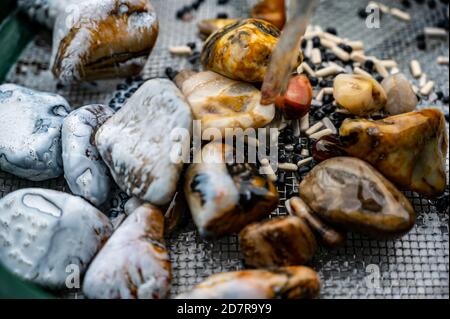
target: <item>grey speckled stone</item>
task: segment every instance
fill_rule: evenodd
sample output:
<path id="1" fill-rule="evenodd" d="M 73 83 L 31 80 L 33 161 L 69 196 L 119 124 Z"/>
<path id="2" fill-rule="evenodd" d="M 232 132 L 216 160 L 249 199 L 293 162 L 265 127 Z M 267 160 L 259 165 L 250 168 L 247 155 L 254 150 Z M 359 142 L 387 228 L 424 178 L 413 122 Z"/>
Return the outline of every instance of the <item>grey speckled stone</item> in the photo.
<path id="1" fill-rule="evenodd" d="M 0 200 L 0 262 L 12 272 L 26 280 L 54 289 L 63 289 L 68 275 L 67 266 L 76 266 L 82 275 L 86 269 L 88 264 L 112 233 L 112 226 L 105 215 L 81 198 L 57 191 L 41 189 L 24 189 L 11 193 Z"/>
<path id="2" fill-rule="evenodd" d="M 175 192 L 177 184 L 183 165 L 171 160 L 171 153 L 179 147 L 185 148 L 191 140 L 182 137 L 181 142 L 175 142 L 172 133 L 176 129 L 184 129 L 190 132 L 192 124 L 192 116 L 190 108 L 183 95 L 171 81 L 164 79 L 155 79 L 145 82 L 141 87 L 115 115 L 108 120 L 98 131 L 96 135 L 96 143 L 99 151 L 109 168 L 114 179 L 120 188 L 130 196 L 133 196 L 156 205 L 163 205 L 169 203 Z"/>
<path id="3" fill-rule="evenodd" d="M 64 166 L 64 171 L 65 177 L 71 191 L 76 195 L 82 196 L 96 206 L 103 204 L 107 199 L 111 184 L 111 180 L 108 168 L 103 161 L 95 145 L 95 134 L 100 126 L 104 124 L 115 112 L 108 107 L 103 105 L 88 105 L 74 111 L 64 120 L 62 131 L 62 155 Z"/>
<path id="4" fill-rule="evenodd" d="M 63 120 L 72 109 L 64 98 L 55 94 L 39 92 L 12 84 L 5 84 L 0 86 L 0 169 L 16 176 L 34 181 L 41 181 L 59 177 L 63 171 L 61 155 L 61 129 Z"/>

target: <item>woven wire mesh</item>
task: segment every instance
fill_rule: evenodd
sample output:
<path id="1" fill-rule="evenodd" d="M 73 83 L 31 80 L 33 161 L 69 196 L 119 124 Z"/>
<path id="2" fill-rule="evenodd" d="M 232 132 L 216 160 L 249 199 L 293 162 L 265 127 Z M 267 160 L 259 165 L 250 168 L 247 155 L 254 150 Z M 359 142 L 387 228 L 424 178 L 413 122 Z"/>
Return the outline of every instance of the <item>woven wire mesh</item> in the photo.
<path id="1" fill-rule="evenodd" d="M 356 234 L 350 234 L 345 246 L 335 251 L 320 249 L 310 265 L 320 273 L 323 285 L 322 298 L 449 298 L 449 229 L 448 206 L 439 210 L 429 201 L 409 192 L 407 196 L 413 203 L 418 216 L 417 224 L 411 232 L 400 239 L 392 241 L 372 240 Z M 340 36 L 364 41 L 368 54 L 383 58 L 394 58 L 399 64 L 399 68 L 407 74 L 409 61 L 414 58 L 418 59 L 429 78 L 436 82 L 436 91 L 441 90 L 445 95 L 449 94 L 448 67 L 436 65 L 436 57 L 440 55 L 448 56 L 448 41 L 430 41 L 426 51 L 416 50 L 415 36 L 422 32 L 423 27 L 433 25 L 447 14 L 447 7 L 439 2 L 435 10 L 411 1 L 412 7 L 407 10 L 412 16 L 411 23 L 402 22 L 388 15 L 383 15 L 380 29 L 368 29 L 357 13 L 358 8 L 364 8 L 367 2 L 356 0 L 338 1 L 326 0 L 321 3 L 313 23 L 325 27 L 332 26 L 337 28 Z M 129 96 L 126 91 L 139 85 L 143 80 L 113 80 L 62 87 L 57 84 L 48 69 L 51 47 L 49 34 L 43 32 L 38 34 L 21 55 L 17 64 L 13 66 L 7 78 L 7 82 L 15 83 L 39 90 L 56 92 L 66 97 L 74 107 L 95 103 L 106 103 L 117 107 L 124 103 Z M 230 236 L 216 241 L 205 241 L 200 238 L 191 222 L 183 229 L 170 236 L 166 241 L 171 256 L 173 271 L 172 295 L 184 292 L 213 273 L 244 269 L 237 236 Z M 160 37 L 143 73 L 143 79 L 165 76 L 165 69 L 170 66 L 175 69 L 198 68 L 198 64 L 192 65 L 186 58 L 171 56 L 168 47 L 194 42 L 201 48 L 202 43 L 197 34 L 196 22 L 205 18 L 214 18 L 219 13 L 226 13 L 231 17 L 248 17 L 250 1 L 234 0 L 225 5 L 218 5 L 216 0 L 206 0 L 195 14 L 193 22 L 185 22 L 175 19 L 177 10 L 193 1 L 187 0 L 152 0 L 160 17 Z M 34 184 L 0 171 L 0 198 L 17 189 L 28 187 L 41 187 L 69 191 L 63 178 Z M 273 215 L 285 215 L 284 202 L 287 196 L 298 191 L 298 176 L 287 173 L 285 184 L 279 187 L 281 199 L 279 208 Z M 105 210 L 113 217 L 121 212 L 127 196 L 116 190 Z M 428 100 L 422 101 L 420 107 L 432 105 L 439 107 L 448 115 L 448 105 L 443 105 L 432 95 Z M 380 272 L 380 283 L 374 286 L 369 279 L 373 270 Z M 379 1 L 400 8 L 399 1 Z"/>

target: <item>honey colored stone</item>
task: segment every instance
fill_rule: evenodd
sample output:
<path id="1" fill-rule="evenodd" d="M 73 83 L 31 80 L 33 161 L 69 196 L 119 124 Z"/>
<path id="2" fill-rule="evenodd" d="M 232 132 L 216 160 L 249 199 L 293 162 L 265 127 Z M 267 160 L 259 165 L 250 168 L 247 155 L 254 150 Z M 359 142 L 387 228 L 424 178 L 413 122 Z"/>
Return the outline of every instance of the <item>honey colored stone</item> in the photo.
<path id="1" fill-rule="evenodd" d="M 341 127 L 340 135 L 345 147 L 346 152 L 350 155 L 364 160 L 370 163 L 382 173 L 388 179 L 403 188 L 414 191 L 429 197 L 440 196 L 444 191 L 447 183 L 446 176 L 445 163 L 448 150 L 448 134 L 443 113 L 436 109 L 425 109 L 420 111 L 412 112 L 386 118 L 378 121 L 360 120 L 346 120 Z"/>

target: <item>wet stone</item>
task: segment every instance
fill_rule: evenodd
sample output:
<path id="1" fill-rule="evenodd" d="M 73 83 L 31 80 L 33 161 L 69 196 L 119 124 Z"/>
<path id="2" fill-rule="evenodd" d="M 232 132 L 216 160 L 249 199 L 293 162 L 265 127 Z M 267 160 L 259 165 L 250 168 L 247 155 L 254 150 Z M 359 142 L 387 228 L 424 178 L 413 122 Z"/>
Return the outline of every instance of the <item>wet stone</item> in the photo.
<path id="1" fill-rule="evenodd" d="M 71 109 L 67 101 L 59 95 L 35 91 L 12 84 L 0 85 L 0 169 L 13 175 L 33 181 L 42 181 L 59 177 L 63 172 L 61 153 L 61 129 L 64 118 L 68 115 Z"/>
<path id="2" fill-rule="evenodd" d="M 72 112 L 64 121 L 62 131 L 62 148 L 63 152 L 62 156 L 64 165 L 64 174 L 69 187 L 73 194 L 81 196 L 97 206 L 103 204 L 107 199 L 111 184 L 111 182 L 108 168 L 101 157 L 95 144 L 95 135 L 99 127 L 105 123 L 115 112 L 108 107 L 103 105 L 89 105 Z"/>
<path id="3" fill-rule="evenodd" d="M 102 246 L 112 232 L 112 226 L 106 216 L 83 199 L 64 193 L 51 190 L 37 189 L 23 189 L 12 193 L 0 200 L 0 261 L 5 267 L 18 276 L 24 279 L 51 289 L 64 289 L 67 276 L 66 269 L 77 269 L 83 274 L 91 260 Z"/>

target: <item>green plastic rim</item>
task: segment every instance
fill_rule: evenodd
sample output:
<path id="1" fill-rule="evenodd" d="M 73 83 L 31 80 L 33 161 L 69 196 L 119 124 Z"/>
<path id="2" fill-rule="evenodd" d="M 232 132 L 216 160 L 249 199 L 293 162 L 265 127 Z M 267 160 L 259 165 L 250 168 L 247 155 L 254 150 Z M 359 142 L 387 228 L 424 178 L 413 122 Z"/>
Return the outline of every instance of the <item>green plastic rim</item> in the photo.
<path id="1" fill-rule="evenodd" d="M 25 47 L 34 36 L 31 25 L 19 17 L 15 4 L 15 0 L 0 0 L 0 83 L 3 83 L 8 72 L 11 67 L 16 61 Z M 47 299 L 53 297 L 41 289 L 29 283 L 23 281 L 9 272 L 0 264 L 0 299 Z"/>

